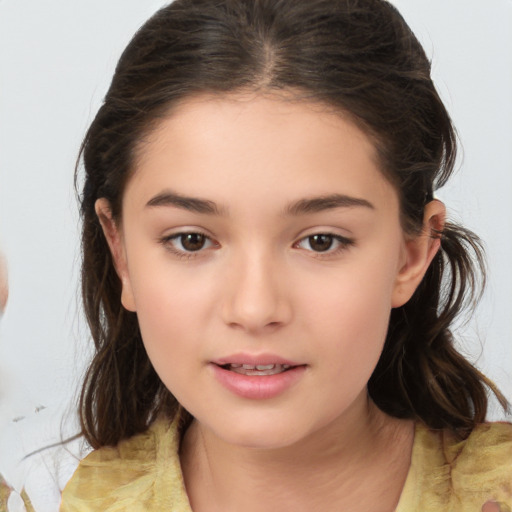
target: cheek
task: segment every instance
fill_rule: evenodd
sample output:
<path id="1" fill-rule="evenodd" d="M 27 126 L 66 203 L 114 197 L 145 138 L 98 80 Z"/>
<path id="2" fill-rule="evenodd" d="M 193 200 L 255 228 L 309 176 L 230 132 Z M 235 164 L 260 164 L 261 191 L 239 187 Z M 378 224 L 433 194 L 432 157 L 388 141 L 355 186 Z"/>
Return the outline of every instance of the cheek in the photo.
<path id="1" fill-rule="evenodd" d="M 129 264 L 130 281 L 135 303 L 138 320 L 143 340 L 150 359 L 158 372 L 179 358 L 187 356 L 197 350 L 202 338 L 197 330 L 206 324 L 206 319 L 210 314 L 211 284 L 199 281 L 195 273 L 188 272 L 175 264 L 170 264 L 169 259 L 161 247 L 148 248 L 144 251 L 131 250 Z"/>
<path id="2" fill-rule="evenodd" d="M 160 279 L 155 283 L 142 284 L 134 290 L 137 302 L 137 314 L 143 342 L 149 358 L 155 370 L 166 387 L 176 396 L 180 397 L 182 403 L 186 402 L 185 398 L 196 389 L 196 381 L 192 376 L 191 372 L 200 370 L 201 361 L 197 356 L 201 351 L 201 337 L 197 331 L 198 319 L 200 307 L 198 303 L 201 299 L 198 293 L 187 289 L 182 291 L 176 281 L 168 281 Z M 171 285 L 166 283 L 176 283 Z"/>
<path id="3" fill-rule="evenodd" d="M 351 373 L 360 374 L 363 367 L 372 368 L 380 356 L 388 328 L 390 309 L 388 303 L 378 296 L 374 287 L 365 288 L 359 283 L 357 291 L 336 294 L 334 304 L 316 312 L 317 323 L 323 331 L 321 335 L 332 341 L 333 356 L 331 360 L 334 366 L 340 364 Z"/>
<path id="4" fill-rule="evenodd" d="M 188 339 L 187 347 L 193 346 L 193 333 L 201 315 L 205 308 L 205 290 L 200 291 L 190 283 L 185 283 L 177 276 L 166 276 L 159 273 L 158 278 L 153 279 L 146 273 L 140 283 L 134 282 L 134 293 L 139 323 L 144 340 L 151 344 L 157 344 L 162 349 L 166 348 L 170 351 L 180 347 L 180 340 Z"/>
<path id="5" fill-rule="evenodd" d="M 391 257 L 386 258 L 382 256 L 371 261 L 361 261 L 342 269 L 310 287 L 313 291 L 308 301 L 303 304 L 302 310 L 307 313 L 307 317 L 303 319 L 302 328 L 307 331 L 316 330 L 316 338 L 325 341 L 318 344 L 330 353 L 328 363 L 333 370 L 340 367 L 349 374 L 365 376 L 369 378 L 380 356 L 387 333 L 391 308 L 391 300 L 397 265 L 397 260 Z"/>

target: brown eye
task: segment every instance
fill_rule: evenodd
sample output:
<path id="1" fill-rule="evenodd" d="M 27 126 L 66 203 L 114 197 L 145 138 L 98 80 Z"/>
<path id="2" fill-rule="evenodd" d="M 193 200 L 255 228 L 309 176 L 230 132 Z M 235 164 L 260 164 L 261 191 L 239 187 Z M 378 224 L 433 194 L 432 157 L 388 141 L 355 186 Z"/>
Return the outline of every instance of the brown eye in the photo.
<path id="1" fill-rule="evenodd" d="M 163 237 L 159 241 L 169 251 L 177 256 L 185 258 L 191 258 L 202 254 L 212 249 L 217 248 L 220 246 L 208 236 L 200 232 L 189 231 L 191 232 L 182 232 Z"/>
<path id="2" fill-rule="evenodd" d="M 308 241 L 309 245 L 313 251 L 318 252 L 324 252 L 328 250 L 332 247 L 333 243 L 333 236 L 328 234 L 316 234 L 308 237 Z"/>
<path id="3" fill-rule="evenodd" d="M 206 239 L 205 235 L 198 233 L 188 233 L 184 234 L 181 234 L 179 238 L 182 246 L 184 250 L 189 252 L 198 251 L 202 249 L 205 245 Z"/>
<path id="4" fill-rule="evenodd" d="M 314 253 L 326 253 L 326 255 L 335 255 L 342 251 L 347 249 L 354 244 L 354 240 L 332 233 L 316 233 L 300 240 L 293 246 Z"/>

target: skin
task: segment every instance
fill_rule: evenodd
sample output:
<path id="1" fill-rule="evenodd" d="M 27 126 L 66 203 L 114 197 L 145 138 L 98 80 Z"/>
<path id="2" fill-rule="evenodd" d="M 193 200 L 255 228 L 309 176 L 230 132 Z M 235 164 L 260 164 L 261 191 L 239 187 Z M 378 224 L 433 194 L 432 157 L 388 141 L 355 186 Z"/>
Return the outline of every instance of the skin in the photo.
<path id="1" fill-rule="evenodd" d="M 4 312 L 7 304 L 8 296 L 8 283 L 7 266 L 6 261 L 4 256 L 0 251 L 0 317 Z"/>
<path id="2" fill-rule="evenodd" d="M 288 98 L 238 94 L 218 97 L 202 96 L 184 101 L 146 140 L 123 196 L 121 222 L 113 222 L 107 200 L 99 199 L 96 206 L 123 285 L 122 300 L 124 307 L 137 313 L 144 342 L 153 365 L 166 386 L 195 419 L 183 438 L 181 460 L 187 490 L 194 511 L 231 510 L 278 510 L 394 510 L 407 474 L 413 438 L 413 423 L 387 417 L 368 399 L 366 386 L 382 350 L 391 309 L 405 303 L 415 290 L 439 247 L 439 240 L 431 237 L 431 229 L 442 229 L 445 212 L 443 204 L 434 200 L 425 207 L 424 230 L 418 237 L 407 236 L 401 227 L 397 192 L 380 171 L 372 142 L 353 123 L 317 104 L 292 101 Z M 282 393 L 268 399 L 253 400 L 235 395 L 215 379 L 212 362 L 236 353 L 281 357 L 304 366 L 301 377 Z M 208 238 L 201 250 L 185 252 L 182 233 L 199 233 Z M 330 249 L 319 252 L 312 236 L 325 234 L 334 237 Z M 200 204 L 182 197 L 201 199 Z"/>
<path id="3" fill-rule="evenodd" d="M 502 509 L 499 503 L 490 501 L 487 501 L 482 508 L 482 512 L 501 512 L 505 510 L 504 508 Z"/>

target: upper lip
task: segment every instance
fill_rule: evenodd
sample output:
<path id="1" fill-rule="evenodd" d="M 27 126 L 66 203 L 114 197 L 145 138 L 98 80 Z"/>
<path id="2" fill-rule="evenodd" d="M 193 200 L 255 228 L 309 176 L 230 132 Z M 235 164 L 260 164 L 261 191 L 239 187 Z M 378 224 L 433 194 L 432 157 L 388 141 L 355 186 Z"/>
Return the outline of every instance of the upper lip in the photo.
<path id="1" fill-rule="evenodd" d="M 276 364 L 292 366 L 300 366 L 305 363 L 300 363 L 272 354 L 257 354 L 237 353 L 225 357 L 221 357 L 211 362 L 219 366 L 224 366 L 230 364 L 244 364 L 256 366 L 257 365 L 269 365 Z"/>

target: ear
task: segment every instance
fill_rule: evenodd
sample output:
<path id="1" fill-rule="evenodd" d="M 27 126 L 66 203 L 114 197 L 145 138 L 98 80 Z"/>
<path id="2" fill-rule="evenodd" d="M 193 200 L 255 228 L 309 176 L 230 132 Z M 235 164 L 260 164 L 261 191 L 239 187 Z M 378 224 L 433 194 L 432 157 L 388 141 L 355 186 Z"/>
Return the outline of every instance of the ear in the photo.
<path id="1" fill-rule="evenodd" d="M 116 272 L 120 279 L 122 284 L 121 303 L 128 311 L 136 311 L 134 297 L 130 280 L 125 249 L 123 241 L 121 229 L 113 218 L 110 204 L 106 198 L 99 198 L 95 204 L 95 210 L 111 252 Z"/>
<path id="2" fill-rule="evenodd" d="M 425 206 L 422 232 L 420 234 L 406 240 L 404 246 L 404 257 L 395 282 L 392 299 L 392 308 L 403 306 L 412 296 L 422 280 L 429 266 L 440 247 L 440 234 L 444 228 L 446 216 L 446 209 L 443 203 L 438 200 L 433 200 Z"/>

